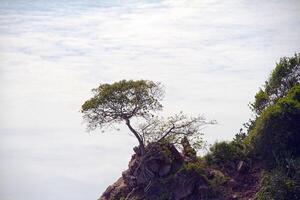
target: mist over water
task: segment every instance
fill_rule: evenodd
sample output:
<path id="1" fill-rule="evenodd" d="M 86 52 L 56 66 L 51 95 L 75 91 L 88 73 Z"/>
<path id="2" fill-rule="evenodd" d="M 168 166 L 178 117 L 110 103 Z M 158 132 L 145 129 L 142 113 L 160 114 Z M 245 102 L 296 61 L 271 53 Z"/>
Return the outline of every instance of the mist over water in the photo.
<path id="1" fill-rule="evenodd" d="M 28 200 L 51 200 L 58 199 L 69 200 L 97 199 L 107 186 L 115 181 L 126 168 L 131 155 L 133 146 L 137 144 L 134 137 L 130 137 L 125 127 L 121 126 L 121 131 L 109 131 L 102 134 L 100 130 L 87 134 L 79 111 L 82 103 L 91 96 L 90 90 L 100 83 L 112 82 L 124 79 L 147 79 L 160 82 L 166 86 L 163 116 L 183 111 L 192 115 L 203 114 L 209 119 L 217 119 L 218 125 L 205 128 L 205 139 L 210 143 L 219 140 L 229 140 L 237 133 L 242 124 L 252 116 L 247 106 L 280 57 L 292 55 L 300 50 L 300 32 L 299 1 L 249 1 L 243 0 L 219 1 L 198 0 L 146 1 L 52 0 L 1 0 L 0 13 L 0 153 L 0 199 L 5 200 L 23 199 Z"/>

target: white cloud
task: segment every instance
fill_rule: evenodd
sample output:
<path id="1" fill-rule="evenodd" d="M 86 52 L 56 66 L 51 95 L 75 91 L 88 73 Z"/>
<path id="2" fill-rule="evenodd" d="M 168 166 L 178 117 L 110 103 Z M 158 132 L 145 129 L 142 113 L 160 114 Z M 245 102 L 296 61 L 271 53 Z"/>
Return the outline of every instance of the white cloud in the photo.
<path id="1" fill-rule="evenodd" d="M 79 111 L 81 105 L 90 95 L 90 89 L 102 82 L 111 82 L 123 79 L 149 79 L 162 82 L 166 87 L 165 114 L 182 110 L 192 114 L 203 113 L 209 118 L 218 120 L 219 124 L 206 129 L 206 139 L 210 142 L 223 139 L 230 139 L 250 116 L 250 112 L 247 106 L 257 89 L 264 81 L 280 57 L 287 56 L 300 51 L 299 1 L 258 1 L 249 3 L 243 0 L 221 1 L 196 0 L 145 1 L 48 1 L 42 0 L 36 1 L 4 0 L 0 12 L 0 109 L 1 159 L 5 164 L 1 166 L 1 172 L 0 199 L 40 199 L 38 190 L 27 185 L 33 185 L 49 199 L 86 199 L 86 192 L 90 198 L 95 198 L 121 174 L 121 170 L 126 168 L 135 140 L 127 136 L 124 129 L 117 135 L 107 135 L 96 134 L 91 136 L 84 132 L 84 128 Z"/>

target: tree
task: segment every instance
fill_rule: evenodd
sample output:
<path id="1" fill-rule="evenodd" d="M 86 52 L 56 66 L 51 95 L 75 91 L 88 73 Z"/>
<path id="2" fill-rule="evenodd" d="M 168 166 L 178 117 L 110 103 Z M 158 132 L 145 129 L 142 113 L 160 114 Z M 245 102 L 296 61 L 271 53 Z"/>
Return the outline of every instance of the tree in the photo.
<path id="1" fill-rule="evenodd" d="M 255 96 L 255 100 L 251 105 L 250 103 L 250 108 L 257 114 L 261 114 L 264 109 L 271 105 L 273 105 L 281 98 L 287 95 L 288 91 L 294 86 L 300 83 L 300 55 L 299 53 L 291 57 L 285 57 L 281 58 L 279 63 L 277 63 L 275 68 L 272 72 L 270 76 L 263 87 L 259 91 Z"/>
<path id="2" fill-rule="evenodd" d="M 202 137 L 203 133 L 201 131 L 205 126 L 209 124 L 215 124 L 216 120 L 208 121 L 202 116 L 193 117 L 189 117 L 181 112 L 178 114 L 176 114 L 167 118 L 159 117 L 154 117 L 147 119 L 145 123 L 140 124 L 139 129 L 138 129 L 144 139 L 146 145 L 153 142 L 159 142 L 166 141 L 170 143 L 174 144 L 179 147 L 183 138 L 189 139 L 188 140 L 195 149 L 199 149 L 203 146 L 203 142 Z"/>
<path id="3" fill-rule="evenodd" d="M 136 81 L 130 80 L 129 81 L 124 80 L 110 84 L 102 84 L 97 88 L 93 89 L 94 97 L 86 101 L 82 106 L 81 112 L 84 114 L 84 118 L 88 123 L 88 128 L 92 130 L 98 127 L 103 128 L 108 125 L 115 123 L 125 122 L 127 126 L 137 139 L 142 149 L 144 149 L 144 144 L 142 136 L 132 127 L 130 121 L 132 117 L 141 117 L 146 119 L 151 117 L 153 111 L 161 110 L 162 106 L 160 102 L 162 99 L 164 93 L 163 89 L 159 83 L 155 83 L 151 81 L 141 80 Z"/>
<path id="4" fill-rule="evenodd" d="M 100 86 L 92 90 L 94 94 L 94 96 L 85 102 L 82 106 L 81 112 L 83 113 L 83 118 L 88 122 L 88 129 L 93 130 L 98 127 L 101 128 L 105 128 L 114 124 L 118 124 L 124 122 L 137 139 L 142 153 L 143 153 L 147 144 L 151 142 L 158 142 L 166 140 L 170 142 L 177 143 L 185 136 L 195 141 L 192 143 L 195 145 L 203 140 L 196 140 L 196 138 L 200 138 L 201 134 L 200 131 L 202 126 L 206 124 L 211 124 L 215 123 L 214 121 L 208 122 L 202 117 L 189 118 L 182 113 L 166 119 L 155 117 L 154 112 L 162 110 L 162 105 L 160 102 L 164 95 L 164 90 L 161 84 L 146 80 L 139 80 L 135 81 L 131 80 L 123 80 L 112 84 L 100 84 Z M 140 118 L 144 119 L 145 123 L 142 123 L 138 128 L 134 128 L 131 123 L 132 118 Z"/>

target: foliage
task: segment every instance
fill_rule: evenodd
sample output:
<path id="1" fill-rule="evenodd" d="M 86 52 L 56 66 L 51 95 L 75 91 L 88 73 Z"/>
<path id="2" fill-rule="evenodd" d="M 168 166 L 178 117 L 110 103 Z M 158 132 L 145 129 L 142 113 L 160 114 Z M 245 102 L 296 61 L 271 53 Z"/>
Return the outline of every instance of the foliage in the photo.
<path id="1" fill-rule="evenodd" d="M 187 157 L 197 160 L 197 155 L 196 157 L 197 153 L 196 150 L 191 146 L 189 141 L 187 137 L 185 135 L 180 142 L 182 147 L 182 154 Z"/>
<path id="2" fill-rule="evenodd" d="M 222 173 L 221 171 L 215 170 L 213 172 L 213 177 L 211 181 L 210 179 L 210 184 L 214 187 L 216 188 L 217 187 L 224 185 L 230 178 Z"/>
<path id="3" fill-rule="evenodd" d="M 286 97 L 279 99 L 276 104 L 272 105 L 265 109 L 257 119 L 255 123 L 255 126 L 249 135 L 245 142 L 251 146 L 256 154 L 261 156 L 267 163 L 271 165 L 276 164 L 276 156 L 289 152 L 295 156 L 300 156 L 300 130 L 299 126 L 300 122 L 300 103 L 299 99 L 300 93 L 300 85 L 295 85 L 289 92 Z"/>
<path id="4" fill-rule="evenodd" d="M 238 161 L 243 160 L 252 163 L 254 159 L 259 158 L 265 163 L 264 167 L 269 170 L 264 173 L 261 187 L 256 197 L 259 200 L 273 200 L 300 199 L 300 103 L 300 54 L 296 54 L 293 58 L 282 58 L 273 71 L 263 87 L 258 92 L 255 96 L 255 101 L 250 105 L 252 109 L 256 114 L 255 118 L 249 120 L 231 142 L 217 142 L 210 148 L 210 152 L 204 157 L 208 165 L 217 166 L 227 172 L 232 169 L 235 171 Z M 211 186 L 215 191 L 222 190 L 222 186 L 223 178 L 210 180 Z"/>
<path id="5" fill-rule="evenodd" d="M 175 144 L 175 145 L 179 146 L 181 140 L 186 137 L 191 144 L 195 149 L 200 149 L 203 145 L 203 141 L 201 136 L 203 135 L 201 131 L 205 125 L 210 124 L 215 124 L 215 121 L 207 121 L 204 117 L 200 116 L 196 117 L 188 117 L 181 112 L 173 116 L 167 118 L 159 117 L 155 117 L 147 119 L 145 123 L 141 124 L 140 125 L 138 130 L 141 134 L 144 139 L 146 144 L 158 141 L 158 142 L 163 141 Z"/>
<path id="6" fill-rule="evenodd" d="M 280 59 L 280 61 L 272 72 L 269 78 L 265 83 L 264 88 L 259 90 L 259 92 L 255 95 L 255 99 L 254 103 L 250 104 L 251 109 L 259 114 L 266 108 L 270 105 L 272 105 L 277 102 L 280 98 L 284 97 L 293 86 L 300 83 L 300 54 L 295 54 L 295 56 L 290 58 L 286 57 Z"/>
<path id="7" fill-rule="evenodd" d="M 266 85 L 266 92 L 269 94 L 273 92 L 274 90 L 279 89 L 282 84 L 287 80 L 287 78 L 293 76 L 293 73 L 295 73 L 294 69 L 298 67 L 300 64 L 300 54 L 295 54 L 294 57 L 285 57 L 281 58 L 279 63 L 277 64 L 275 68 L 272 72 L 270 77 Z M 299 80 L 295 79 L 293 80 L 288 80 L 290 81 L 295 81 L 294 84 L 290 85 L 292 86 L 296 83 L 299 83 Z M 286 92 L 288 89 L 290 88 L 286 88 Z M 298 75 L 296 74 L 294 74 L 294 75 Z M 294 78 L 298 78 L 296 77 L 294 77 Z"/>
<path id="8" fill-rule="evenodd" d="M 255 156 L 261 158 L 268 170 L 264 173 L 260 189 L 256 196 L 256 200 L 273 200 L 300 199 L 300 146 L 300 54 L 295 54 L 295 57 L 286 58 L 282 58 L 273 71 L 265 85 L 255 96 L 255 101 L 251 106 L 252 110 L 256 112 L 256 118 L 252 122 L 247 135 L 243 142 Z"/>
<path id="9" fill-rule="evenodd" d="M 242 144 L 232 141 L 233 142 L 228 142 L 222 141 L 224 142 L 218 142 L 213 145 L 210 149 L 210 151 L 205 157 L 206 162 L 210 165 L 216 165 L 223 168 L 227 168 L 231 170 L 236 168 L 238 161 L 247 159 L 246 158 L 246 149 Z"/>
<path id="10" fill-rule="evenodd" d="M 184 164 L 181 169 L 182 170 L 189 171 L 193 171 L 200 175 L 204 176 L 205 174 L 205 167 L 203 163 L 199 162 L 191 163 L 193 162 L 186 162 L 188 163 L 184 163 Z"/>
<path id="11" fill-rule="evenodd" d="M 88 122 L 88 128 L 92 130 L 98 127 L 102 128 L 111 125 L 115 123 L 119 123 L 124 121 L 130 130 L 135 136 L 139 142 L 142 152 L 144 151 L 145 145 L 142 136 L 131 126 L 130 119 L 133 117 L 148 118 L 153 116 L 152 112 L 157 111 L 162 109 L 161 102 L 164 92 L 160 84 L 145 80 L 139 80 L 135 81 L 131 80 L 124 80 L 110 84 L 102 84 L 97 88 L 93 89 L 94 96 L 83 104 L 81 111 L 85 120 Z"/>
<path id="12" fill-rule="evenodd" d="M 255 102 L 252 104 L 251 105 L 253 109 L 254 110 L 258 113 L 259 113 L 268 105 L 270 100 L 269 97 L 264 90 L 260 88 L 259 92 L 257 94 L 256 92 L 255 98 Z"/>
<path id="13" fill-rule="evenodd" d="M 275 169 L 270 172 L 266 172 L 263 176 L 262 183 L 259 191 L 256 195 L 256 200 L 296 200 L 300 199 L 300 194 L 299 181 L 298 179 L 297 181 L 295 177 L 290 177 L 280 170 L 276 169 Z"/>
<path id="14" fill-rule="evenodd" d="M 110 125 L 114 123 L 118 123 L 133 117 L 140 117 L 147 118 L 151 116 L 151 112 L 154 111 L 161 110 L 162 106 L 160 102 L 163 96 L 163 90 L 160 84 L 145 80 L 139 80 L 135 81 L 131 80 L 121 80 L 123 81 L 116 82 L 112 84 L 102 84 L 97 88 L 93 89 L 94 96 L 83 104 L 81 111 L 84 115 L 84 117 L 87 121 L 90 129 L 94 129 L 98 127 L 102 128 L 103 126 Z"/>
<path id="15" fill-rule="evenodd" d="M 135 81 L 131 80 L 123 80 L 110 84 L 102 84 L 97 88 L 93 89 L 94 96 L 88 100 L 82 105 L 81 111 L 88 125 L 89 130 L 93 130 L 97 128 L 105 128 L 124 122 L 137 139 L 142 153 L 143 153 L 147 144 L 154 142 L 159 142 L 164 141 L 175 144 L 179 144 L 180 140 L 184 137 L 188 138 L 194 147 L 199 148 L 203 145 L 202 135 L 201 131 L 204 125 L 216 123 L 214 121 L 206 121 L 202 116 L 194 117 L 188 117 L 181 112 L 179 114 L 166 118 L 154 116 L 154 112 L 162 110 L 163 105 L 159 102 L 163 99 L 164 91 L 161 84 L 146 80 L 139 80 Z M 138 128 L 134 128 L 131 123 L 132 117 L 143 121 L 145 123 L 141 123 Z"/>

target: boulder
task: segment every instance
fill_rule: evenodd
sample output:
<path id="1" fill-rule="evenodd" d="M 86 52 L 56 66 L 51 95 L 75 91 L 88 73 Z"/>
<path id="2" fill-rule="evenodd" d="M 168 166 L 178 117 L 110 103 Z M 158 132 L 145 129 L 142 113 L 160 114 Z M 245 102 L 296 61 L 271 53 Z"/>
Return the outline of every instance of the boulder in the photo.
<path id="1" fill-rule="evenodd" d="M 170 199 L 179 200 L 185 198 L 190 198 L 195 199 L 199 193 L 199 192 L 206 193 L 208 183 L 206 181 L 199 173 L 192 169 L 186 169 L 182 167 L 185 162 L 184 158 L 172 144 L 160 144 L 154 143 L 147 146 L 143 155 L 141 155 L 138 148 L 133 149 L 137 152 L 133 155 L 128 165 L 128 170 L 124 171 L 121 178 L 115 183 L 107 188 L 99 200 L 105 200 L 125 198 L 126 200 L 137 199 Z"/>
<path id="2" fill-rule="evenodd" d="M 245 161 L 239 161 L 238 165 L 237 166 L 237 172 L 242 173 L 243 173 L 247 172 L 249 168 L 248 167 Z"/>
<path id="3" fill-rule="evenodd" d="M 171 170 L 171 164 L 165 164 L 161 166 L 159 170 L 159 173 L 158 173 L 160 177 L 161 177 L 165 176 L 169 174 Z"/>
<path id="4" fill-rule="evenodd" d="M 147 197 L 147 199 L 158 199 L 162 196 L 164 192 L 164 188 L 162 184 L 156 179 L 155 179 L 151 181 L 150 181 L 148 185 L 144 188 L 144 191 Z"/>
<path id="5" fill-rule="evenodd" d="M 237 180 L 236 182 L 235 180 L 231 178 L 227 183 L 228 186 L 232 189 L 236 189 L 238 186 Z"/>
<path id="6" fill-rule="evenodd" d="M 133 170 L 133 176 L 135 176 L 138 184 L 146 184 L 151 180 L 156 177 L 164 176 L 171 172 L 172 169 L 175 169 L 182 165 L 183 160 L 180 154 L 177 150 L 173 145 L 165 144 L 167 145 L 155 144 L 149 144 L 147 147 L 144 155 L 138 159 L 138 163 L 137 167 Z"/>
<path id="7" fill-rule="evenodd" d="M 178 200 L 185 198 L 187 198 L 195 192 L 199 192 L 199 186 L 207 186 L 208 184 L 206 180 L 194 170 L 180 170 L 180 171 L 176 173 L 171 181 L 170 187 L 171 199 Z"/>
<path id="8" fill-rule="evenodd" d="M 127 184 L 126 185 L 122 177 L 118 179 L 113 185 L 109 186 L 99 199 L 100 200 L 121 199 L 119 198 L 123 197 L 126 197 L 127 195 L 130 191 L 130 186 L 129 188 Z"/>
<path id="9" fill-rule="evenodd" d="M 145 197 L 143 188 L 139 187 L 134 188 L 126 197 L 125 200 L 143 200 L 147 198 Z"/>

